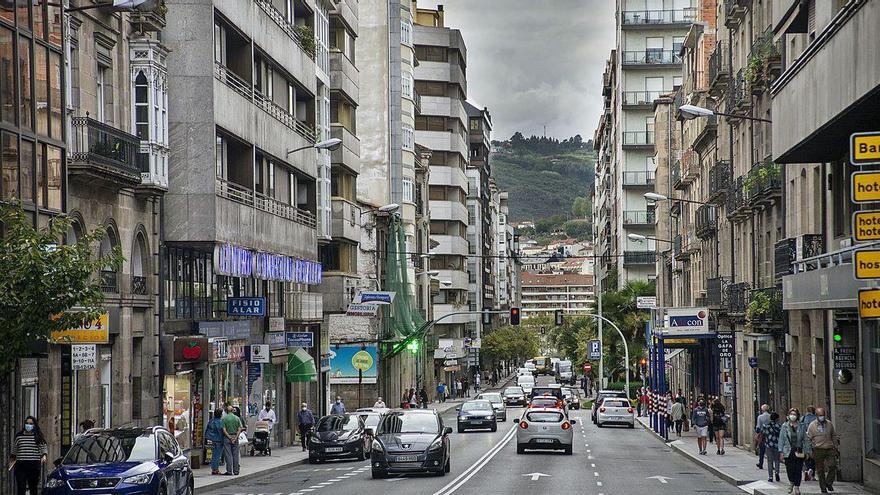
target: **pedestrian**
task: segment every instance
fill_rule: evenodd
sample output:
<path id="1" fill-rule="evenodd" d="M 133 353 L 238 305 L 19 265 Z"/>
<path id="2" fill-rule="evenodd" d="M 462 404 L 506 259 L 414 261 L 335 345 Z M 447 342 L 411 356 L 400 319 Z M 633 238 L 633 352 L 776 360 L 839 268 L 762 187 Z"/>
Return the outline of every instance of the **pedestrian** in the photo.
<path id="1" fill-rule="evenodd" d="M 805 459 L 804 466 L 804 481 L 809 481 L 815 477 L 815 460 L 813 456 L 809 458 Z M 816 406 L 810 405 L 806 408 L 806 412 L 801 420 L 805 428 L 809 426 L 816 418 Z"/>
<path id="2" fill-rule="evenodd" d="M 343 415 L 347 412 L 343 401 L 341 397 L 337 395 L 335 403 L 332 406 L 330 412 L 331 415 Z"/>
<path id="3" fill-rule="evenodd" d="M 684 421 L 686 417 L 685 407 L 682 401 L 678 400 L 673 403 L 670 411 L 670 415 L 674 424 L 677 437 L 681 437 L 681 434 Z"/>
<path id="4" fill-rule="evenodd" d="M 674 422 L 671 414 L 671 410 L 674 404 L 671 392 L 667 392 L 665 403 L 666 407 L 665 408 L 666 413 L 667 431 L 673 428 Z"/>
<path id="5" fill-rule="evenodd" d="M 436 388 L 438 400 L 438 402 L 443 403 L 445 402 L 446 396 L 446 388 L 445 384 L 441 381 L 442 382 L 439 382 Z"/>
<path id="6" fill-rule="evenodd" d="M 691 421 L 696 432 L 699 451 L 699 455 L 706 455 L 706 451 L 708 435 L 708 431 L 710 420 L 710 415 L 709 411 L 705 406 L 705 401 L 701 399 L 698 403 L 697 407 L 693 409 Z"/>
<path id="7" fill-rule="evenodd" d="M 815 466 L 821 492 L 826 493 L 833 490 L 833 484 L 836 479 L 840 443 L 839 436 L 833 424 L 827 419 L 825 409 L 820 407 L 815 409 L 816 418 L 806 427 L 806 433 L 812 453 L 811 458 L 815 459 Z"/>
<path id="8" fill-rule="evenodd" d="M 419 391 L 419 398 L 421 403 L 421 407 L 424 409 L 428 408 L 429 397 L 426 389 L 423 385 Z"/>
<path id="9" fill-rule="evenodd" d="M 81 433 L 84 433 L 91 429 L 95 427 L 95 422 L 90 419 L 86 419 L 82 421 L 79 425 L 81 429 Z"/>
<path id="10" fill-rule="evenodd" d="M 479 394 L 481 383 L 481 379 L 479 373 L 475 375 L 474 382 L 475 392 Z"/>
<path id="11" fill-rule="evenodd" d="M 412 410 L 418 408 L 419 403 L 418 396 L 414 388 L 410 388 L 408 394 L 408 398 L 409 406 Z"/>
<path id="12" fill-rule="evenodd" d="M 787 475 L 790 483 L 789 492 L 794 495 L 800 495 L 801 475 L 805 458 L 811 454 L 810 443 L 806 433 L 806 429 L 800 422 L 800 411 L 796 408 L 791 408 L 788 412 L 787 419 L 781 428 L 779 438 L 779 457 L 785 464 Z"/>
<path id="13" fill-rule="evenodd" d="M 381 396 L 379 396 L 377 400 L 372 407 L 377 408 L 385 408 L 387 407 Z"/>
<path id="14" fill-rule="evenodd" d="M 639 399 L 640 411 L 639 416 L 648 416 L 648 412 L 649 408 L 650 400 L 647 388 L 643 388 Z"/>
<path id="15" fill-rule="evenodd" d="M 223 436 L 224 455 L 226 462 L 226 470 L 224 474 L 228 476 L 233 475 L 238 475 L 240 470 L 240 457 L 239 436 L 244 430 L 242 422 L 238 415 L 235 414 L 232 406 L 227 406 L 227 414 L 221 418 L 221 422 L 223 429 Z"/>
<path id="16" fill-rule="evenodd" d="M 766 448 L 763 439 L 763 428 L 770 420 L 769 405 L 763 404 L 761 407 L 761 414 L 757 416 L 754 432 L 754 444 L 759 456 L 757 464 L 758 469 L 763 469 L 763 463 L 764 461 Z"/>
<path id="17" fill-rule="evenodd" d="M 272 407 L 271 401 L 266 401 L 265 405 L 265 409 L 261 409 L 257 417 L 257 421 L 266 421 L 268 422 L 270 434 L 273 429 L 275 424 L 277 420 L 276 414 Z"/>
<path id="18" fill-rule="evenodd" d="M 14 476 L 16 483 L 16 491 L 17 495 L 24 495 L 28 490 L 31 495 L 37 495 L 43 466 L 46 462 L 48 450 L 46 440 L 39 427 L 36 418 L 32 416 L 27 416 L 22 429 L 15 436 L 9 461 L 8 469 L 14 471 Z"/>
<path id="19" fill-rule="evenodd" d="M 461 397 L 461 384 L 460 379 L 457 378 L 453 380 L 452 384 L 453 388 L 452 392 L 452 396 L 455 400 Z"/>
<path id="20" fill-rule="evenodd" d="M 296 418 L 301 440 L 302 451 L 306 451 L 307 447 L 309 433 L 314 426 L 315 422 L 314 416 L 312 412 L 308 407 L 307 403 L 304 401 L 301 405 L 301 410 L 297 412 Z"/>
<path id="21" fill-rule="evenodd" d="M 716 398 L 711 407 L 712 417 L 712 427 L 714 434 L 716 446 L 716 455 L 725 455 L 724 444 L 724 437 L 726 429 L 726 411 L 720 400 Z"/>
<path id="22" fill-rule="evenodd" d="M 220 475 L 219 468 L 223 453 L 224 445 L 224 430 L 222 420 L 223 410 L 219 408 L 213 411 L 213 415 L 206 428 L 205 434 L 205 438 L 210 444 L 212 450 L 211 463 L 211 475 Z"/>
<path id="23" fill-rule="evenodd" d="M 771 413 L 767 422 L 761 427 L 762 441 L 767 458 L 768 482 L 772 482 L 775 474 L 775 480 L 780 482 L 780 466 L 779 443 L 780 427 L 779 421 L 779 413 Z"/>

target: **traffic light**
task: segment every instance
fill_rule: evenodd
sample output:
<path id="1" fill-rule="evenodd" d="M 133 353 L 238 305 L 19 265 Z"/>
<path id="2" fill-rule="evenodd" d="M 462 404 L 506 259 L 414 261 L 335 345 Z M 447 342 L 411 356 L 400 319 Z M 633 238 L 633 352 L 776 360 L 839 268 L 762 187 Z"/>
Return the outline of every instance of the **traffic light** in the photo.
<path id="1" fill-rule="evenodd" d="M 648 363 L 646 358 L 642 358 L 640 361 L 641 366 L 646 366 L 647 364 Z"/>
<path id="2" fill-rule="evenodd" d="M 835 328 L 833 331 L 833 338 L 834 342 L 840 343 L 841 342 L 843 338 L 841 333 L 839 329 Z"/>
<path id="3" fill-rule="evenodd" d="M 559 309 L 557 309 L 554 314 L 555 320 L 555 325 L 558 326 L 562 326 L 564 323 L 564 315 L 563 310 Z"/>
<path id="4" fill-rule="evenodd" d="M 415 354 L 418 352 L 419 348 L 419 343 L 417 340 L 413 340 L 408 343 L 406 347 L 411 353 Z"/>
<path id="5" fill-rule="evenodd" d="M 520 325 L 520 318 L 521 316 L 519 307 L 510 307 L 510 325 Z"/>

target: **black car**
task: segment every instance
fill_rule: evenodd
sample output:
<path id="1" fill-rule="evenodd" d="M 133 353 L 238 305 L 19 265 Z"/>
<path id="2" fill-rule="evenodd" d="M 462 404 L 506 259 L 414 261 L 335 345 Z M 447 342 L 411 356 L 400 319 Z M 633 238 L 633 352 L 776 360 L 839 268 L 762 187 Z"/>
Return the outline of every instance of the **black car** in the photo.
<path id="1" fill-rule="evenodd" d="M 450 471 L 450 442 L 448 437 L 452 432 L 451 427 L 445 427 L 440 416 L 434 410 L 392 410 L 385 415 L 380 422 L 372 444 L 371 455 L 372 477 L 376 479 L 387 477 L 391 473 L 412 473 L 429 472 L 442 477 Z"/>
<path id="2" fill-rule="evenodd" d="M 309 463 L 316 463 L 330 459 L 353 457 L 363 461 L 369 456 L 372 439 L 372 432 L 365 425 L 364 419 L 356 414 L 330 415 L 320 418 L 309 438 L 308 446 L 309 450 Z"/>
<path id="3" fill-rule="evenodd" d="M 194 491 L 193 476 L 187 456 L 180 447 L 173 434 L 163 427 L 91 429 L 77 437 L 65 456 L 55 462 L 56 468 L 48 475 L 43 493 L 47 495 L 64 495 L 77 493 L 100 494 L 139 494 L 192 495 Z"/>
<path id="4" fill-rule="evenodd" d="M 457 418 L 457 431 L 461 433 L 468 429 L 484 429 L 489 428 L 492 432 L 497 431 L 497 420 L 496 413 L 490 401 L 486 400 L 472 400 L 463 403 L 461 406 L 456 408 L 458 413 Z"/>

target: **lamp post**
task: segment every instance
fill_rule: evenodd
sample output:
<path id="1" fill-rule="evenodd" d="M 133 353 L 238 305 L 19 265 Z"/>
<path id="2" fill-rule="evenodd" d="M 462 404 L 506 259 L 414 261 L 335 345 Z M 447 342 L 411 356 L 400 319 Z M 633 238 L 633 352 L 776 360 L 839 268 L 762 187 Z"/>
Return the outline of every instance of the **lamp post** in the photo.
<path id="1" fill-rule="evenodd" d="M 645 199 L 652 201 L 658 202 L 667 201 L 672 201 L 683 202 L 702 205 L 713 205 L 710 203 L 682 198 L 671 198 L 661 194 L 657 193 L 650 192 L 644 194 Z"/>
<path id="2" fill-rule="evenodd" d="M 333 151 L 337 149 L 342 144 L 342 140 L 338 138 L 332 138 L 327 140 L 316 143 L 312 145 L 305 146 L 295 149 L 287 150 L 286 155 L 288 156 L 293 153 L 307 149 L 313 148 L 317 150 L 328 150 Z"/>
<path id="3" fill-rule="evenodd" d="M 690 120 L 699 117 L 709 117 L 715 115 L 719 115 L 733 118 L 737 118 L 768 123 L 772 123 L 771 120 L 762 118 L 725 113 L 716 111 L 702 107 L 686 104 L 679 107 L 680 114 L 685 119 Z"/>

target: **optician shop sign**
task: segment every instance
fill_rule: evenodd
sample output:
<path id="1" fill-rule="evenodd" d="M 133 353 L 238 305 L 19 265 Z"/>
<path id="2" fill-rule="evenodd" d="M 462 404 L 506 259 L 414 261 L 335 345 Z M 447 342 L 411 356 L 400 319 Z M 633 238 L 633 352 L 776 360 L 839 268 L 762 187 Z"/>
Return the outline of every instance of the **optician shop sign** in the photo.
<path id="1" fill-rule="evenodd" d="M 266 280 L 301 283 L 309 285 L 319 285 L 322 280 L 322 267 L 321 263 L 265 252 L 260 252 L 228 244 L 214 246 L 214 268 L 216 273 L 223 275 L 238 277 L 255 277 L 259 279 Z"/>

